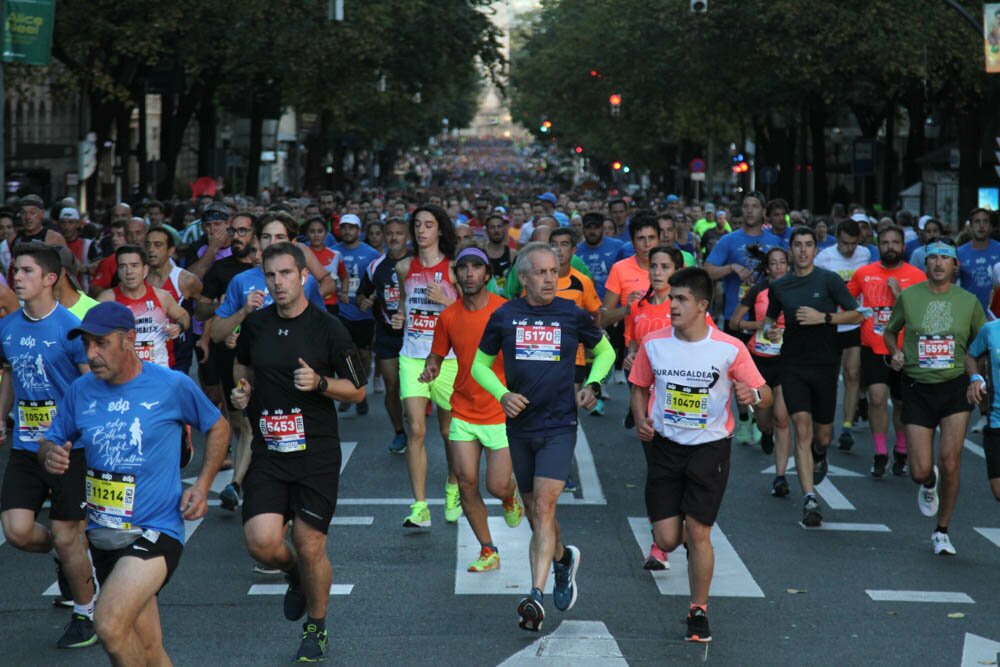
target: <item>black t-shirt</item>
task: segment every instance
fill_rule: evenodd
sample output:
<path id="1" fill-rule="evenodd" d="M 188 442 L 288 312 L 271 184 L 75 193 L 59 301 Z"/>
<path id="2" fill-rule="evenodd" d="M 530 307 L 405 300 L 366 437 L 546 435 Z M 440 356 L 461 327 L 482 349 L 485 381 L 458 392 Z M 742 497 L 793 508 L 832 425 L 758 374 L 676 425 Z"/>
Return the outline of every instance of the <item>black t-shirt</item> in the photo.
<path id="1" fill-rule="evenodd" d="M 375 320 L 377 331 L 377 335 L 381 338 L 389 337 L 402 339 L 405 330 L 392 328 L 391 323 L 392 316 L 400 309 L 400 283 L 396 270 L 397 263 L 410 255 L 395 259 L 391 258 L 386 254 L 373 261 L 364 272 L 357 293 L 362 296 L 375 295 Z"/>
<path id="2" fill-rule="evenodd" d="M 846 310 L 856 310 L 857 303 L 838 274 L 815 266 L 810 273 L 801 277 L 791 271 L 770 285 L 767 317 L 775 321 L 783 311 L 785 318 L 785 329 L 781 353 L 783 364 L 834 365 L 840 363 L 841 355 L 836 338 L 837 326 L 832 324 L 802 325 L 797 322 L 796 313 L 799 307 L 811 307 L 823 313 L 836 313 L 838 306 Z"/>
<path id="3" fill-rule="evenodd" d="M 339 438 L 337 412 L 334 402 L 317 391 L 303 392 L 295 388 L 293 377 L 300 358 L 322 377 L 350 377 L 346 358 L 355 348 L 349 333 L 339 320 L 311 302 L 302 314 L 294 318 L 280 317 L 274 304 L 251 313 L 242 323 L 235 356 L 239 363 L 252 369 L 254 377 L 248 413 L 253 429 L 252 453 L 254 458 L 265 457 L 276 462 L 308 458 L 310 467 L 339 464 Z"/>
<path id="4" fill-rule="evenodd" d="M 254 263 L 247 263 L 230 256 L 217 261 L 207 270 L 203 284 L 202 295 L 209 299 L 220 299 L 224 295 L 231 280 L 237 275 L 254 267 Z"/>

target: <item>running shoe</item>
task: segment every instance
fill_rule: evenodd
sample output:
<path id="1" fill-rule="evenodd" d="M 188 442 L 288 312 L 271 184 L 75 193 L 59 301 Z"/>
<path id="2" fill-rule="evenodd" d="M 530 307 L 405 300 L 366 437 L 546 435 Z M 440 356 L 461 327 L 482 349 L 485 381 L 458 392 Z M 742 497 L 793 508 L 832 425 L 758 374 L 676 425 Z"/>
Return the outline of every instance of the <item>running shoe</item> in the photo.
<path id="1" fill-rule="evenodd" d="M 771 494 L 776 497 L 785 497 L 789 495 L 790 491 L 789 485 L 785 476 L 781 475 L 780 476 L 776 476 L 772 483 L 772 487 Z"/>
<path id="2" fill-rule="evenodd" d="M 469 564 L 467 570 L 469 572 L 480 573 L 500 569 L 500 560 L 499 553 L 495 550 L 487 546 L 483 546 L 477 560 Z"/>
<path id="3" fill-rule="evenodd" d="M 68 580 L 65 575 L 62 566 L 61 561 L 58 557 L 52 556 L 55 563 L 58 588 L 61 596 L 66 600 L 70 601 L 74 600 L 74 596 Z"/>
<path id="4" fill-rule="evenodd" d="M 403 526 L 409 528 L 427 528 L 431 526 L 431 515 L 428 507 L 426 501 L 419 501 L 410 505 L 411 511 L 410 515 L 404 519 Z"/>
<path id="5" fill-rule="evenodd" d="M 828 470 L 827 449 L 818 450 L 814 443 L 812 449 L 814 461 L 813 472 L 813 484 L 818 485 L 824 480 L 827 475 Z"/>
<path id="6" fill-rule="evenodd" d="M 283 599 L 283 610 L 285 618 L 290 621 L 296 621 L 302 618 L 306 611 L 306 598 L 301 586 L 300 578 L 296 570 L 295 574 L 286 571 L 285 576 L 286 580 L 289 584 Z"/>
<path id="7" fill-rule="evenodd" d="M 686 620 L 687 628 L 685 640 L 691 642 L 708 643 L 712 641 L 707 615 L 706 611 L 698 607 L 694 607 L 690 609 Z"/>
<path id="8" fill-rule="evenodd" d="M 822 517 L 817 499 L 813 496 L 806 496 L 803 507 L 803 518 L 802 522 L 805 527 L 819 527 L 822 523 Z"/>
<path id="9" fill-rule="evenodd" d="M 577 483 L 576 483 L 571 474 L 569 474 L 565 483 L 563 491 L 565 493 L 575 493 L 578 487 Z"/>
<path id="10" fill-rule="evenodd" d="M 444 513 L 446 522 L 451 523 L 455 523 L 462 516 L 463 512 L 460 500 L 460 493 L 458 484 L 446 483 L 445 494 L 445 508 Z"/>
<path id="11" fill-rule="evenodd" d="M 660 549 L 654 542 L 651 546 L 643 567 L 644 570 L 655 571 L 669 570 L 670 566 L 668 559 L 668 554 Z"/>
<path id="12" fill-rule="evenodd" d="M 855 440 L 852 434 L 849 430 L 849 426 L 845 424 L 838 440 L 839 449 L 843 451 L 848 451 L 852 449 L 855 443 Z"/>
<path id="13" fill-rule="evenodd" d="M 772 454 L 774 449 L 774 440 L 773 433 L 762 432 L 760 439 L 760 444 L 762 452 L 768 455 Z"/>
<path id="14" fill-rule="evenodd" d="M 268 575 L 277 575 L 283 573 L 279 568 L 275 568 L 257 563 L 256 562 L 252 569 L 253 572 L 257 574 Z"/>
<path id="15" fill-rule="evenodd" d="M 338 407 L 338 413 L 345 413 L 349 411 L 352 404 L 343 400 Z"/>
<path id="16" fill-rule="evenodd" d="M 933 472 L 935 479 L 933 488 L 928 488 L 921 484 L 918 489 L 918 506 L 922 514 L 928 517 L 932 517 L 937 514 L 939 505 L 938 489 L 940 482 L 938 467 L 934 465 Z"/>
<path id="17" fill-rule="evenodd" d="M 759 443 L 762 437 L 762 433 L 759 428 L 755 420 L 751 419 L 750 422 L 750 440 L 748 444 L 752 444 Z"/>
<path id="18" fill-rule="evenodd" d="M 220 503 L 222 508 L 229 511 L 234 511 L 239 506 L 241 499 L 240 491 L 238 486 L 234 481 L 225 487 L 220 494 Z"/>
<path id="19" fill-rule="evenodd" d="M 893 461 L 891 469 L 893 476 L 902 476 L 906 473 L 907 458 L 907 454 L 893 450 Z"/>
<path id="20" fill-rule="evenodd" d="M 885 475 L 888 462 L 888 456 L 885 454 L 875 454 L 873 464 L 871 471 L 871 476 L 875 478 L 881 478 Z"/>
<path id="21" fill-rule="evenodd" d="M 603 399 L 599 398 L 594 408 L 588 413 L 592 416 L 605 416 L 605 405 Z"/>
<path id="22" fill-rule="evenodd" d="M 543 623 L 545 614 L 542 604 L 542 594 L 539 589 L 533 588 L 528 596 L 522 599 L 518 606 L 517 611 L 519 617 L 518 626 L 522 629 L 535 632 L 539 632 Z"/>
<path id="23" fill-rule="evenodd" d="M 625 385 L 627 382 L 627 378 L 626 374 L 624 370 L 614 370 L 614 383 L 618 385 Z"/>
<path id="24" fill-rule="evenodd" d="M 57 648 L 63 649 L 80 648 L 90 646 L 96 643 L 98 639 L 95 629 L 93 621 L 85 615 L 74 613 L 63 634 L 57 642 Z"/>
<path id="25" fill-rule="evenodd" d="M 519 492 L 515 491 L 512 503 L 508 505 L 506 502 L 502 503 L 503 511 L 506 524 L 511 528 L 516 528 L 522 521 L 524 514 L 524 508 L 522 499 Z"/>
<path id="26" fill-rule="evenodd" d="M 378 394 L 385 393 L 385 385 L 384 380 L 382 376 L 376 375 L 373 380 L 373 392 Z"/>
<path id="27" fill-rule="evenodd" d="M 564 550 L 570 553 L 571 561 L 568 566 L 555 561 L 553 566 L 554 574 L 553 600 L 556 608 L 561 611 L 567 611 L 573 607 L 577 598 L 577 588 L 575 580 L 581 557 L 580 549 L 571 545 L 565 545 Z"/>
<path id="28" fill-rule="evenodd" d="M 733 444 L 751 444 L 752 438 L 751 422 L 749 419 L 745 420 L 737 419 L 737 424 L 732 438 Z"/>
<path id="29" fill-rule="evenodd" d="M 69 599 L 65 598 L 60 595 L 58 595 L 53 598 L 52 606 L 55 607 L 67 608 L 71 609 L 75 607 L 73 599 Z"/>
<path id="30" fill-rule="evenodd" d="M 296 662 L 318 662 L 324 660 L 328 642 L 328 633 L 326 629 L 319 631 L 315 624 L 307 623 L 303 625 L 302 639 L 296 655 Z"/>
<path id="31" fill-rule="evenodd" d="M 368 414 L 369 410 L 369 406 L 366 397 L 356 405 L 356 411 L 359 416 L 364 416 Z"/>
<path id="32" fill-rule="evenodd" d="M 408 440 L 406 433 L 399 433 L 395 435 L 388 448 L 390 453 L 397 454 L 404 454 L 407 448 Z"/>
<path id="33" fill-rule="evenodd" d="M 932 541 L 934 553 L 936 555 L 956 555 L 957 553 L 951 542 L 948 534 L 935 531 L 932 535 Z"/>

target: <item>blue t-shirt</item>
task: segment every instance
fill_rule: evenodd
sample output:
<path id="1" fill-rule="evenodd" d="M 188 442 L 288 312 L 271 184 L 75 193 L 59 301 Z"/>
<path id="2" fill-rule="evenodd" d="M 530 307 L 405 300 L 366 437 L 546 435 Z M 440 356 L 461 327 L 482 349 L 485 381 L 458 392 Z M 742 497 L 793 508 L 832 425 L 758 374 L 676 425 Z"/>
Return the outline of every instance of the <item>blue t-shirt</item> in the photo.
<path id="1" fill-rule="evenodd" d="M 922 271 L 926 270 L 926 245 L 919 245 L 913 252 L 908 262 Z"/>
<path id="2" fill-rule="evenodd" d="M 786 243 L 770 232 L 764 231 L 759 235 L 755 236 L 748 235 L 741 229 L 725 234 L 720 238 L 707 258 L 706 262 L 715 266 L 725 266 L 731 264 L 739 264 L 753 271 L 757 269 L 756 262 L 749 258 L 746 252 L 746 246 L 757 244 L 764 253 L 773 247 L 787 247 Z M 729 320 L 741 297 L 749 290 L 750 285 L 745 285 L 736 273 L 730 273 L 723 278 L 724 305 L 724 318 Z"/>
<path id="3" fill-rule="evenodd" d="M 905 246 L 904 254 L 906 261 L 912 263 L 910 260 L 915 250 L 923 245 L 919 238 L 908 241 Z"/>
<path id="4" fill-rule="evenodd" d="M 992 289 L 992 270 L 994 265 L 1000 262 L 1000 242 L 990 239 L 986 248 L 980 250 L 974 249 L 971 241 L 957 248 L 961 286 L 975 295 L 984 309 L 988 309 L 990 293 Z"/>
<path id="5" fill-rule="evenodd" d="M 361 279 L 371 262 L 379 258 L 380 254 L 374 248 L 363 242 L 351 250 L 341 243 L 334 247 L 334 251 L 339 251 L 343 257 L 343 261 L 349 277 L 349 304 L 340 303 L 339 313 L 342 318 L 352 321 L 356 321 L 374 319 L 371 310 L 361 311 L 356 304 L 357 300 L 357 293 Z"/>
<path id="6" fill-rule="evenodd" d="M 876 245 L 872 244 L 868 244 L 863 247 L 868 249 L 870 253 L 870 257 L 871 261 L 880 261 L 880 254 Z"/>
<path id="7" fill-rule="evenodd" d="M 38 442 L 61 407 L 60 400 L 72 382 L 81 376 L 79 364 L 88 364 L 81 338 L 68 340 L 67 333 L 80 325 L 80 320 L 62 305 L 57 305 L 53 312 L 40 321 L 29 320 L 20 309 L 0 320 L 0 356 L 12 367 L 14 383 L 14 427 L 13 448 L 37 452 Z M 80 448 L 79 443 L 74 443 L 74 448 Z"/>
<path id="8" fill-rule="evenodd" d="M 586 241 L 581 241 L 576 248 L 576 254 L 587 266 L 591 273 L 599 296 L 603 299 L 605 292 L 605 284 L 612 265 L 620 259 L 619 252 L 623 245 L 621 241 L 614 238 L 604 237 L 599 245 L 595 247 L 590 246 Z"/>
<path id="9" fill-rule="evenodd" d="M 1000 427 L 1000 392 L 995 391 L 996 387 L 1000 387 L 1000 320 L 989 321 L 979 330 L 976 337 L 969 346 L 967 354 L 973 357 L 978 357 L 989 352 L 989 364 L 990 370 L 989 387 L 994 388 L 990 393 L 992 397 L 992 403 L 989 418 L 989 427 L 994 428 Z"/>
<path id="10" fill-rule="evenodd" d="M 822 250 L 829 247 L 836 245 L 836 240 L 833 236 L 828 234 L 825 241 L 818 242 L 818 250 Z"/>
<path id="11" fill-rule="evenodd" d="M 631 241 L 628 242 L 623 244 L 619 251 L 619 254 L 617 260 L 626 259 L 636 255 L 634 245 Z"/>
<path id="12" fill-rule="evenodd" d="M 524 298 L 509 301 L 491 315 L 478 347 L 484 353 L 495 356 L 502 351 L 507 386 L 511 391 L 525 396 L 530 403 L 515 419 L 507 419 L 508 434 L 523 436 L 546 436 L 575 431 L 577 426 L 577 408 L 574 389 L 576 355 L 579 343 L 592 350 L 600 341 L 603 334 L 590 315 L 569 300 L 557 297 L 549 305 L 531 307 Z"/>
<path id="13" fill-rule="evenodd" d="M 179 507 L 182 491 L 180 474 L 181 432 L 186 423 L 205 433 L 220 419 L 220 412 L 187 375 L 144 361 L 140 375 L 125 384 L 110 384 L 89 373 L 74 382 L 60 401 L 57 417 L 45 437 L 56 445 L 70 440 L 84 445 L 88 473 L 87 486 L 88 530 L 99 527 L 126 529 L 135 527 L 162 532 L 184 543 L 184 524 Z"/>
<path id="14" fill-rule="evenodd" d="M 254 291 L 263 291 L 265 295 L 263 307 L 269 306 L 274 302 L 266 286 L 266 280 L 262 268 L 256 267 L 233 276 L 227 287 L 224 299 L 216 310 L 216 314 L 220 319 L 230 317 L 245 305 L 249 294 Z M 308 300 L 313 303 L 325 308 L 324 300 L 320 292 L 318 284 L 310 274 L 307 279 L 304 289 Z"/>

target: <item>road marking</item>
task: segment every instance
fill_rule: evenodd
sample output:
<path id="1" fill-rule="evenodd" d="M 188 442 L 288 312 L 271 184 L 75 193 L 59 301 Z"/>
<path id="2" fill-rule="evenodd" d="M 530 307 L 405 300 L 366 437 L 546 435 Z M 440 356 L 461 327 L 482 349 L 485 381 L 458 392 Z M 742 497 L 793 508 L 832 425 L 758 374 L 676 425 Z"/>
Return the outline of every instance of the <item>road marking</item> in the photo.
<path id="1" fill-rule="evenodd" d="M 963 604 L 975 604 L 974 600 L 966 594 L 961 592 L 933 591 L 889 590 L 873 590 L 869 589 L 865 591 L 873 601 L 884 602 L 917 602 Z"/>
<path id="2" fill-rule="evenodd" d="M 610 633 L 604 623 L 597 621 L 563 621 L 552 634 L 539 639 L 501 663 L 498 667 L 529 667 L 537 665 L 574 665 L 574 667 L 627 667 L 628 664 L 614 638 Z"/>
<path id="3" fill-rule="evenodd" d="M 348 462 L 355 450 L 358 443 L 355 441 L 351 441 L 347 442 L 342 442 L 341 444 L 342 460 L 340 469 L 340 473 L 343 474 L 345 468 Z"/>
<path id="4" fill-rule="evenodd" d="M 856 510 L 855 506 L 836 488 L 827 476 L 820 484 L 815 485 L 815 489 L 831 509 L 836 510 Z"/>
<path id="5" fill-rule="evenodd" d="M 717 524 L 712 527 L 711 538 L 715 554 L 715 566 L 711 589 L 712 597 L 739 597 L 762 598 L 766 596 Z M 652 575 L 661 594 L 689 596 L 690 592 L 687 570 L 686 549 L 680 547 L 669 555 L 671 571 L 651 571 Z M 651 536 L 648 519 L 644 517 L 628 517 L 629 525 L 644 557 L 651 543 Z M 636 559 L 636 568 L 640 561 Z"/>
<path id="6" fill-rule="evenodd" d="M 204 519 L 204 516 L 203 518 L 191 521 L 187 520 L 184 521 L 185 527 L 185 544 L 187 544 Z"/>
<path id="7" fill-rule="evenodd" d="M 412 497 L 397 497 L 395 498 L 338 498 L 337 502 L 338 506 L 408 506 L 413 503 Z M 560 497 L 558 503 L 560 507 L 567 506 L 607 506 L 607 500 L 590 500 L 576 497 L 568 493 L 563 493 Z M 428 498 L 427 503 L 431 506 L 444 505 L 444 498 Z M 483 500 L 487 506 L 499 505 L 501 501 L 492 498 Z"/>
<path id="8" fill-rule="evenodd" d="M 0 545 L 4 544 L 6 540 L 5 539 L 5 535 L 3 531 L 2 526 L 0 526 Z"/>
<path id="9" fill-rule="evenodd" d="M 963 647 L 961 667 L 978 667 L 981 665 L 986 665 L 997 664 L 998 654 L 1000 651 L 1000 643 L 971 633 L 965 633 Z"/>
<path id="10" fill-rule="evenodd" d="M 223 477 L 217 474 L 210 488 L 210 491 L 218 495 L 231 481 L 231 476 Z M 194 485 L 197 481 L 197 477 L 182 478 L 182 482 L 189 485 Z M 211 505 L 211 500 L 208 501 Z"/>
<path id="11" fill-rule="evenodd" d="M 374 516 L 356 516 L 336 517 L 336 516 L 331 519 L 330 525 L 353 526 L 372 525 L 374 520 Z"/>
<path id="12" fill-rule="evenodd" d="M 864 477 L 864 475 L 845 468 L 829 464 L 827 477 Z M 794 459 L 790 459 L 787 467 L 786 475 L 792 475 L 797 474 L 795 467 Z M 776 467 L 772 465 L 761 471 L 761 474 L 772 475 L 776 474 Z"/>
<path id="13" fill-rule="evenodd" d="M 990 541 L 996 546 L 1000 547 L 1000 528 L 974 528 L 974 530 Z"/>
<path id="14" fill-rule="evenodd" d="M 476 560 L 480 551 L 480 545 L 466 519 L 459 520 L 456 539 L 455 594 L 524 596 L 530 592 L 532 582 L 529 559 L 529 545 L 532 531 L 527 520 L 523 520 L 517 528 L 509 528 L 502 517 L 493 516 L 488 519 L 489 528 L 494 542 L 497 546 L 501 557 L 501 568 L 490 572 L 470 573 L 466 571 L 468 564 Z M 552 593 L 553 578 L 550 571 L 544 593 Z M 585 574 L 587 565 L 586 553 L 582 553 L 581 566 Z"/>
<path id="15" fill-rule="evenodd" d="M 574 454 L 577 463 L 578 483 L 581 489 L 582 498 L 592 504 L 606 504 L 606 500 L 600 480 L 597 472 L 589 442 L 582 426 L 578 424 L 576 444 Z"/>
<path id="16" fill-rule="evenodd" d="M 59 587 L 58 586 L 58 582 L 54 582 L 41 594 L 44 596 L 54 597 L 60 595 Z"/>
<path id="17" fill-rule="evenodd" d="M 985 458 L 985 453 L 983 447 L 967 439 L 964 439 L 964 447 L 977 456 L 981 458 Z"/>
<path id="18" fill-rule="evenodd" d="M 246 595 L 284 595 L 288 588 L 288 584 L 253 584 Z M 354 584 L 333 584 L 330 588 L 330 595 L 350 595 L 353 589 Z"/>
<path id="19" fill-rule="evenodd" d="M 890 528 L 884 524 L 874 523 L 825 522 L 817 527 L 806 527 L 799 521 L 800 526 L 809 531 L 821 530 L 832 531 L 843 531 L 874 532 L 887 533 L 891 532 Z"/>

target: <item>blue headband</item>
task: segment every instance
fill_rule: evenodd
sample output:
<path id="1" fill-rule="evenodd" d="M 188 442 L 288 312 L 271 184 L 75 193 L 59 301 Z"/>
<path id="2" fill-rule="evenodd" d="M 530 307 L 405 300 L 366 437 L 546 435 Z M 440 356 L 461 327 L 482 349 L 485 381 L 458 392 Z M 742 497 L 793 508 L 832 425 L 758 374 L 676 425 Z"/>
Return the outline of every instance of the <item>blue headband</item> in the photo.
<path id="1" fill-rule="evenodd" d="M 955 247 L 939 241 L 936 241 L 929 244 L 925 247 L 925 257 L 929 257 L 935 255 L 952 258 L 958 261 L 957 251 Z"/>

